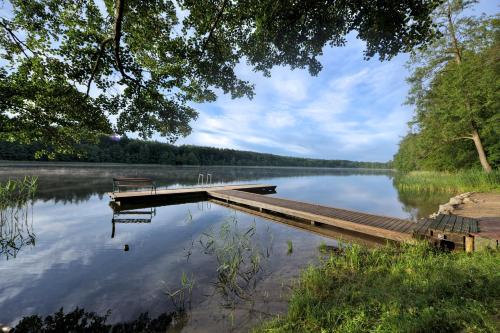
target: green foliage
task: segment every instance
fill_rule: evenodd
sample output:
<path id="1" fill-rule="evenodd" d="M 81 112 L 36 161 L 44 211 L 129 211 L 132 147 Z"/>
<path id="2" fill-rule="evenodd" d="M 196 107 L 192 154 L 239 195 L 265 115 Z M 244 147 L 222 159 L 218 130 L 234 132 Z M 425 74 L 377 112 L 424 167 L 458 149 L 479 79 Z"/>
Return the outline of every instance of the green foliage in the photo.
<path id="1" fill-rule="evenodd" d="M 430 142 L 420 133 L 409 133 L 399 142 L 399 149 L 397 153 L 394 157 L 393 164 L 394 168 L 400 171 L 425 170 L 454 171 L 473 168 L 479 168 L 481 167 L 474 144 L 471 140 L 455 141 L 451 144 L 441 144 Z M 498 162 L 492 158 L 493 166 L 498 167 Z"/>
<path id="2" fill-rule="evenodd" d="M 318 59 L 326 45 L 344 46 L 346 35 L 354 30 L 366 44 L 365 56 L 369 58 L 377 54 L 383 59 L 388 59 L 400 52 L 425 43 L 433 33 L 429 14 L 441 0 L 386 0 L 383 5 L 369 1 L 295 1 L 253 0 L 249 1 L 167 0 L 163 1 L 117 0 L 62 1 L 58 0 L 5 0 L 3 6 L 10 9 L 0 20 L 0 121 L 0 139 L 16 142 L 41 144 L 39 154 L 51 156 L 45 149 L 48 145 L 58 152 L 69 153 L 82 138 L 90 142 L 101 134 L 136 132 L 146 139 L 156 132 L 172 141 L 191 132 L 190 121 L 198 116 L 189 103 L 216 100 L 216 88 L 235 97 L 253 97 L 253 84 L 237 78 L 235 66 L 244 59 L 255 70 L 268 75 L 274 65 L 288 65 L 292 68 L 308 68 L 313 75 L 322 69 Z"/>
<path id="3" fill-rule="evenodd" d="M 492 167 L 500 168 L 500 145 L 497 140 L 500 135 L 500 96 L 498 92 L 500 85 L 500 66 L 497 60 L 500 38 L 500 19 L 489 17 L 465 17 L 460 12 L 472 2 L 457 0 L 445 3 L 436 10 L 434 19 L 441 37 L 436 39 L 429 47 L 416 49 L 413 53 L 409 64 L 413 71 L 408 81 L 411 87 L 407 102 L 416 106 L 414 118 L 410 124 L 412 131 L 401 141 L 399 150 L 394 159 L 394 166 L 400 170 L 454 170 L 481 166 L 487 171 Z"/>
<path id="4" fill-rule="evenodd" d="M 447 253 L 435 249 L 424 243 L 406 244 L 401 247 L 388 245 L 378 249 L 366 249 L 356 245 L 347 247 L 337 255 L 332 255 L 317 267 L 311 266 L 305 271 L 295 287 L 289 304 L 288 313 L 264 324 L 256 332 L 498 332 L 500 325 L 499 317 L 500 301 L 500 274 L 498 270 L 500 263 L 500 252 L 494 251 L 468 254 L 463 252 Z"/>
<path id="5" fill-rule="evenodd" d="M 451 192 L 456 193 L 474 191 L 495 191 L 500 192 L 500 170 L 495 170 L 489 173 L 485 173 L 479 170 L 465 170 L 451 173 L 447 172 L 414 171 L 407 173 L 398 173 L 394 179 L 394 183 L 398 190 L 403 191 L 418 192 L 422 191 L 429 192 Z"/>
<path id="6" fill-rule="evenodd" d="M 59 154 L 49 148 L 49 151 L 54 152 L 53 159 L 57 161 L 109 162 L 118 163 L 131 163 L 185 165 L 205 165 L 276 166 L 325 167 L 370 168 L 381 169 L 390 167 L 387 163 L 350 161 L 346 160 L 325 160 L 290 157 L 236 150 L 196 146 L 176 146 L 164 143 L 129 139 L 124 136 L 119 142 L 107 137 L 102 137 L 97 145 L 91 144 L 80 144 L 77 149 L 82 153 L 78 155 Z M 0 141 L 0 160 L 34 160 L 34 153 L 41 147 L 37 144 L 25 145 Z"/>

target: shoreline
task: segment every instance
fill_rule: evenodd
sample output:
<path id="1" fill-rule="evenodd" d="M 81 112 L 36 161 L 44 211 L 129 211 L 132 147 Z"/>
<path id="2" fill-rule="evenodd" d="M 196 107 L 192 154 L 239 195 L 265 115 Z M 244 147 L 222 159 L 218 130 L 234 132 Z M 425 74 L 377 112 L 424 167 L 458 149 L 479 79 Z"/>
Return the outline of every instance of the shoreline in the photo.
<path id="1" fill-rule="evenodd" d="M 396 169 L 372 168 L 360 168 L 338 167 L 325 167 L 303 166 L 282 166 L 260 165 L 190 165 L 184 164 L 180 165 L 172 164 L 136 163 L 116 163 L 84 162 L 45 161 L 22 161 L 0 160 L 0 167 L 29 167 L 40 166 L 55 167 L 59 166 L 72 167 L 81 167 L 85 166 L 96 167 L 110 167 L 117 166 L 124 167 L 122 166 L 135 167 L 163 167 L 208 168 L 212 167 L 221 168 L 265 168 L 288 169 L 306 169 L 329 170 L 369 170 L 389 172 L 396 172 Z"/>

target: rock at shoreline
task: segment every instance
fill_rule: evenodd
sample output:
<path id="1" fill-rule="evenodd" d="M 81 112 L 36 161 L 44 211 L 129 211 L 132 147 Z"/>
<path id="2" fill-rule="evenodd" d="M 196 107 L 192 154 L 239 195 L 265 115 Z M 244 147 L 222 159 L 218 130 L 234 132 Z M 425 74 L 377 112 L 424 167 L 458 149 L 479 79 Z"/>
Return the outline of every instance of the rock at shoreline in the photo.
<path id="1" fill-rule="evenodd" d="M 429 216 L 431 218 L 435 218 L 440 214 L 448 215 L 452 214 L 456 207 L 464 203 L 468 203 L 475 202 L 474 200 L 470 199 L 470 196 L 475 192 L 465 192 L 467 193 L 460 194 L 451 198 L 450 199 L 448 203 L 440 205 L 437 213 L 434 213 Z"/>

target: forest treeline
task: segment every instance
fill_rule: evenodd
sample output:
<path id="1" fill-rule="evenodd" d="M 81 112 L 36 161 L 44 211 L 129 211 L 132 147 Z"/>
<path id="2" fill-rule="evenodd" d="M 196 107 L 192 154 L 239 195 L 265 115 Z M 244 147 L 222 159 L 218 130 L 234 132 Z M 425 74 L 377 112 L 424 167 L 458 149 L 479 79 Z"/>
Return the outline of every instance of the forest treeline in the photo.
<path id="1" fill-rule="evenodd" d="M 315 167 L 374 168 L 390 168 L 390 163 L 352 161 L 346 160 L 330 160 L 301 158 L 229 149 L 188 145 L 177 146 L 161 142 L 132 139 L 125 136 L 118 140 L 113 137 L 102 136 L 97 144 L 86 143 L 78 145 L 79 154 L 70 154 L 54 153 L 52 161 L 78 162 L 117 163 L 184 165 L 223 165 L 246 166 L 282 166 Z M 38 144 L 23 144 L 0 141 L 0 160 L 7 160 L 34 161 L 36 153 L 40 148 Z M 48 160 L 44 157 L 38 160 Z"/>
<path id="2" fill-rule="evenodd" d="M 403 171 L 420 170 L 428 170 L 453 171 L 465 169 L 482 169 L 487 172 L 500 168 L 500 63 L 497 58 L 500 53 L 500 17 L 465 17 L 462 12 L 471 2 L 453 1 L 444 4 L 436 10 L 434 20 L 440 29 L 442 37 L 435 40 L 429 48 L 414 50 L 409 64 L 413 73 L 408 79 L 410 90 L 407 102 L 415 107 L 414 117 L 410 123 L 410 131 L 400 142 L 399 150 L 394 157 L 394 167 Z"/>

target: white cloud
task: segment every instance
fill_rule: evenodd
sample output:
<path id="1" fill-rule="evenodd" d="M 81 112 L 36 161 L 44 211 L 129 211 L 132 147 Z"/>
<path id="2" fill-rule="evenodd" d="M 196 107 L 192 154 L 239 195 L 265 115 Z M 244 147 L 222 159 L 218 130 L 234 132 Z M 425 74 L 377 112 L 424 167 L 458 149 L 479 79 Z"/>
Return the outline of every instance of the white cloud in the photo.
<path id="1" fill-rule="evenodd" d="M 243 99 L 233 100 L 223 94 L 212 104 L 194 105 L 200 112 L 200 118 L 193 124 L 193 134 L 179 143 L 186 143 L 308 157 L 385 161 L 392 158 L 400 138 L 406 131 L 406 123 L 411 116 L 410 109 L 402 107 L 407 87 L 405 82 L 406 70 L 403 65 L 406 58 L 401 55 L 391 62 L 367 61 L 362 59 L 361 42 L 354 40 L 354 46 L 340 49 L 326 49 L 322 61 L 325 67 L 318 77 L 311 77 L 306 70 L 292 70 L 282 67 L 274 69 L 270 78 L 265 78 L 242 63 L 238 67 L 238 74 L 244 79 L 256 83 L 255 96 L 252 100 Z"/>
<path id="2" fill-rule="evenodd" d="M 265 115 L 266 119 L 266 123 L 268 127 L 276 129 L 278 129 L 295 125 L 296 121 L 295 117 L 289 112 L 283 111 L 271 111 Z"/>

